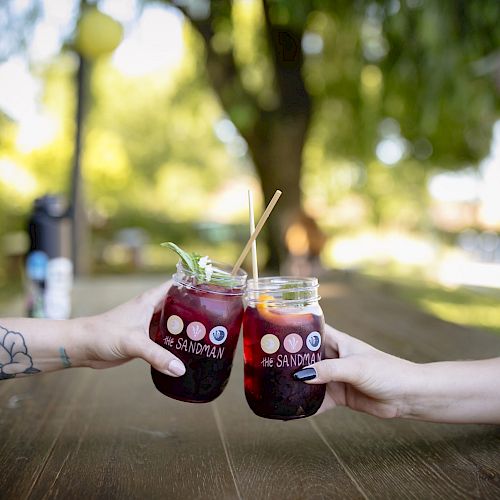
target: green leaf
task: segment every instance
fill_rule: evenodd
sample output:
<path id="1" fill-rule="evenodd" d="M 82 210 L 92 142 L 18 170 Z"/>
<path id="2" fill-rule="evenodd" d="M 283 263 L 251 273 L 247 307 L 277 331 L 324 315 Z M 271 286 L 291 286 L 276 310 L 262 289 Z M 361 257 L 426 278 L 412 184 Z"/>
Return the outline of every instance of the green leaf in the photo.
<path id="1" fill-rule="evenodd" d="M 195 252 L 189 253 L 185 251 L 172 242 L 166 242 L 161 244 L 161 246 L 171 249 L 178 254 L 182 261 L 184 266 L 190 270 L 196 278 L 198 283 L 207 283 L 229 288 L 234 286 L 238 282 L 231 274 L 221 270 L 212 268 L 212 264 L 209 258 L 205 257 L 207 260 L 205 267 L 200 266 L 200 262 L 204 257 Z M 209 274 L 207 270 L 207 264 L 211 268 L 211 272 Z"/>
<path id="2" fill-rule="evenodd" d="M 294 290 L 296 291 L 282 292 L 282 296 L 283 300 L 290 300 L 297 301 L 302 300 L 306 301 L 308 297 L 308 292 L 301 290 Z M 281 285 L 281 289 L 292 289 L 301 288 L 305 286 L 304 282 L 298 281 L 292 282 L 286 283 Z"/>
<path id="3" fill-rule="evenodd" d="M 172 250 L 177 253 L 183 262 L 193 273 L 198 274 L 199 271 L 196 260 L 192 257 L 197 254 L 191 255 L 182 249 L 172 242 L 165 242 L 160 245 L 167 248 Z"/>

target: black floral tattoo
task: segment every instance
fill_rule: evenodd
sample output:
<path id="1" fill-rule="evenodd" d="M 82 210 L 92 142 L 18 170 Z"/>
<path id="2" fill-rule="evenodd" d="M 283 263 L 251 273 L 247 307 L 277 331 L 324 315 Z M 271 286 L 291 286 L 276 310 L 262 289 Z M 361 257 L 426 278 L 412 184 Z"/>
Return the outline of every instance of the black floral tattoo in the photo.
<path id="1" fill-rule="evenodd" d="M 41 370 L 34 368 L 32 358 L 28 353 L 27 347 L 23 336 L 21 333 L 8 330 L 0 325 L 0 380 L 13 378 L 20 374 L 30 374 L 39 373 Z"/>

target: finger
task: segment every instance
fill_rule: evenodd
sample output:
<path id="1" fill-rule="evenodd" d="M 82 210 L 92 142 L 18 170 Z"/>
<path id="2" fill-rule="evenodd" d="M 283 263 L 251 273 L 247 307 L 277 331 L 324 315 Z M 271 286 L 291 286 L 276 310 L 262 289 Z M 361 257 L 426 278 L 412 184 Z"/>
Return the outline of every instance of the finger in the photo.
<path id="1" fill-rule="evenodd" d="M 325 327 L 325 343 L 326 349 L 333 349 L 336 353 L 340 353 L 342 357 L 349 354 L 359 354 L 375 348 L 368 344 L 339 330 L 336 329 L 330 325 L 326 324 Z M 328 357 L 337 357 L 330 353 L 326 352 Z"/>
<path id="2" fill-rule="evenodd" d="M 339 335 L 341 332 L 337 330 L 333 327 L 331 325 L 325 324 L 325 328 L 324 332 L 325 338 L 325 344 L 333 349 L 338 352 Z"/>
<path id="3" fill-rule="evenodd" d="M 341 358 L 337 359 L 329 359 L 321 361 L 300 370 L 294 373 L 294 379 L 305 382 L 309 384 L 323 384 L 331 382 L 342 382 L 354 385 L 359 384 L 361 376 L 361 371 L 357 362 L 352 358 Z"/>
<path id="4" fill-rule="evenodd" d="M 137 341 L 133 345 L 129 347 L 128 351 L 131 356 L 141 358 L 151 365 L 154 368 L 160 372 L 170 376 L 177 377 L 184 375 L 186 370 L 184 364 L 174 355 L 159 345 L 147 338 L 144 338 Z"/>
<path id="5" fill-rule="evenodd" d="M 338 350 L 339 347 L 344 344 L 351 344 L 357 342 L 361 342 L 346 333 L 339 330 L 330 325 L 326 324 L 325 327 L 325 333 L 331 346 Z"/>
<path id="6" fill-rule="evenodd" d="M 326 387 L 325 395 L 321 406 L 317 413 L 321 413 L 327 410 L 334 408 L 338 406 L 346 406 L 346 387 L 351 387 L 343 383 L 329 383 Z"/>
<path id="7" fill-rule="evenodd" d="M 154 310 L 157 310 L 162 304 L 168 291 L 172 284 L 171 280 L 169 280 L 156 287 L 149 290 L 143 293 L 140 297 L 143 302 L 154 307 Z"/>
<path id="8" fill-rule="evenodd" d="M 161 318 L 161 308 L 153 313 L 153 315 L 149 324 L 149 336 L 151 340 L 154 340 L 158 332 L 160 324 Z"/>

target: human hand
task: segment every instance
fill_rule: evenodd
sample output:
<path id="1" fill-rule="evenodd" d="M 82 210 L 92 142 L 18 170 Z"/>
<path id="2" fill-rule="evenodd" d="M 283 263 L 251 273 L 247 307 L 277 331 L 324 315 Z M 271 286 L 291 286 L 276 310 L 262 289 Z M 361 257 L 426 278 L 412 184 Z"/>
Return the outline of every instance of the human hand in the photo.
<path id="1" fill-rule="evenodd" d="M 380 417 L 387 418 L 406 416 L 412 403 L 412 396 L 417 390 L 421 375 L 418 369 L 419 365 L 383 352 L 326 324 L 324 338 L 326 359 L 296 373 L 295 376 L 309 384 L 327 384 L 325 398 L 318 413 L 339 405 Z M 316 378 L 314 374 L 310 368 L 316 371 Z"/>
<path id="2" fill-rule="evenodd" d="M 154 315 L 156 320 L 161 308 L 166 294 L 172 282 L 166 282 L 105 313 L 96 316 L 74 320 L 82 322 L 83 334 L 77 333 L 79 337 L 75 343 L 80 346 L 78 353 L 80 365 L 95 368 L 106 368 L 120 365 L 134 358 L 138 357 L 143 359 L 157 370 L 170 376 L 182 376 L 185 372 L 185 366 L 177 357 L 150 339 L 149 328 Z"/>

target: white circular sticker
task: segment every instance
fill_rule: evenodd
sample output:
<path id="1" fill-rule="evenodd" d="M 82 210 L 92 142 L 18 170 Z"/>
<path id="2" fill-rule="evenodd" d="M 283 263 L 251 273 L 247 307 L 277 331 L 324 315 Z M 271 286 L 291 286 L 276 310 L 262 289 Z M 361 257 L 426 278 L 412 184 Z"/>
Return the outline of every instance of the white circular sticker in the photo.
<path id="1" fill-rule="evenodd" d="M 276 352 L 279 348 L 280 346 L 280 342 L 277 336 L 276 336 L 272 334 L 265 334 L 261 339 L 261 347 L 264 352 L 268 354 L 272 354 Z"/>
<path id="2" fill-rule="evenodd" d="M 225 342 L 227 338 L 228 334 L 228 333 L 227 329 L 223 326 L 217 326 L 213 328 L 212 328 L 209 334 L 210 341 L 215 345 L 219 345 Z"/>
<path id="3" fill-rule="evenodd" d="M 167 323 L 167 328 L 169 332 L 173 335 L 177 335 L 181 333 L 184 327 L 184 325 L 183 321 L 179 316 L 175 315 L 172 315 L 168 318 Z"/>
<path id="4" fill-rule="evenodd" d="M 318 350 L 320 348 L 321 344 L 321 336 L 319 332 L 315 331 L 313 331 L 307 336 L 306 340 L 306 344 L 309 350 L 313 351 L 314 352 Z"/>

